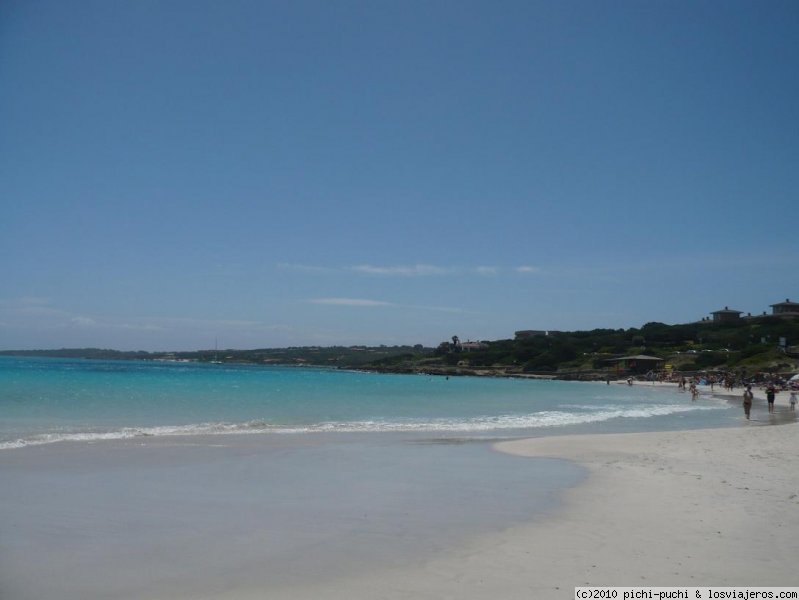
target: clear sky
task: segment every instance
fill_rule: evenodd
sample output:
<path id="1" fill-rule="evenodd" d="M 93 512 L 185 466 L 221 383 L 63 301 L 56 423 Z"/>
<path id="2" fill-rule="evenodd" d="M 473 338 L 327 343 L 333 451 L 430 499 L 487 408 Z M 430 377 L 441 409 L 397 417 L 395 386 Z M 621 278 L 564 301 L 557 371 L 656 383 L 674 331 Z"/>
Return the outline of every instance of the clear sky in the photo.
<path id="1" fill-rule="evenodd" d="M 508 339 L 516 329 L 637 328 L 649 321 L 676 323 L 697 320 L 724 306 L 758 314 L 784 298 L 799 299 L 799 1 L 509 1 L 3 0 L 0 12 L 0 349 L 98 347 L 157 350 L 244 348 L 296 345 L 437 343 L 456 334 L 462 339 Z"/>

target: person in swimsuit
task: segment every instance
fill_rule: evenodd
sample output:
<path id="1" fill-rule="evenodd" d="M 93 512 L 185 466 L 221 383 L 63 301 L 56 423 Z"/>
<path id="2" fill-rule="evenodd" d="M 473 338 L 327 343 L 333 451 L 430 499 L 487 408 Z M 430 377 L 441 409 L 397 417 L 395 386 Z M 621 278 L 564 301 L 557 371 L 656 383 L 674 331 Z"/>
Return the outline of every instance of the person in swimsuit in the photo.
<path id="1" fill-rule="evenodd" d="M 751 386 L 746 386 L 743 396 L 743 406 L 745 413 L 746 419 L 749 420 L 750 418 L 750 414 L 753 398 L 753 394 L 751 390 Z"/>
<path id="2" fill-rule="evenodd" d="M 771 384 L 767 387 L 766 392 L 768 405 L 768 409 L 769 413 L 775 413 L 774 407 L 776 390 L 773 384 Z"/>

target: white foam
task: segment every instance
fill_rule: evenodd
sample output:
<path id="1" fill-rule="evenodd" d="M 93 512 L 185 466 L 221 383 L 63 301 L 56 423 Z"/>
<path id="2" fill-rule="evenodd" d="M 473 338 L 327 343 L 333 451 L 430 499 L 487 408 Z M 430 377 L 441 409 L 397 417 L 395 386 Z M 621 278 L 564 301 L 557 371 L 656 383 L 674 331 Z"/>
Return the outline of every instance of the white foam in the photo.
<path id="1" fill-rule="evenodd" d="M 271 430 L 270 426 L 263 421 L 253 421 L 245 423 L 236 424 L 224 423 L 207 423 L 176 426 L 164 426 L 133 428 L 124 428 L 119 430 L 103 432 L 65 432 L 41 434 L 22 439 L 4 442 L 0 442 L 0 450 L 11 449 L 70 441 L 83 441 L 87 442 L 113 440 L 119 440 L 148 437 L 178 436 L 265 432 Z"/>
<path id="2" fill-rule="evenodd" d="M 262 420 L 257 420 L 240 423 L 205 423 L 185 425 L 129 428 L 102 432 L 63 432 L 42 434 L 0 443 L 0 451 L 63 442 L 87 442 L 171 436 L 214 435 L 271 433 L 280 434 L 296 434 L 318 432 L 468 432 L 546 428 L 599 422 L 622 418 L 647 418 L 687 412 L 725 409 L 724 405 L 672 405 L 668 404 L 648 405 L 629 407 L 613 405 L 585 407 L 589 412 L 543 411 L 527 414 L 483 416 L 468 419 L 392 420 L 369 420 L 345 422 L 325 422 L 302 427 L 283 427 L 274 425 Z"/>
<path id="3" fill-rule="evenodd" d="M 365 421 L 342 423 L 325 423 L 304 430 L 306 431 L 337 431 L 341 432 L 392 431 L 426 432 L 445 431 L 466 432 L 555 427 L 605 421 L 618 418 L 646 418 L 700 410 L 717 410 L 725 408 L 720 406 L 709 406 L 649 405 L 632 408 L 612 407 L 588 413 L 576 413 L 560 411 L 544 411 L 523 415 L 508 415 L 486 416 L 465 420 L 440 419 L 423 422 L 407 421 Z"/>

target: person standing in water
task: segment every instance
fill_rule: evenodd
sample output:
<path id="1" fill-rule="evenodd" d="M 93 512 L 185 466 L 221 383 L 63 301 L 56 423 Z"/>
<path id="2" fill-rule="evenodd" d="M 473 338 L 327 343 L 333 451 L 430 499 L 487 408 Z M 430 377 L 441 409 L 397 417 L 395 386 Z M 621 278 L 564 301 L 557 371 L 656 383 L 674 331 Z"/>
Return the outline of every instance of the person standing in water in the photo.
<path id="1" fill-rule="evenodd" d="M 767 399 L 768 405 L 768 412 L 772 415 L 775 411 L 774 407 L 775 401 L 776 390 L 773 384 L 769 384 L 766 390 Z"/>
<path id="2" fill-rule="evenodd" d="M 744 391 L 743 398 L 743 406 L 746 418 L 748 421 L 750 418 L 750 414 L 753 398 L 753 394 L 751 389 L 751 385 L 747 385 Z"/>

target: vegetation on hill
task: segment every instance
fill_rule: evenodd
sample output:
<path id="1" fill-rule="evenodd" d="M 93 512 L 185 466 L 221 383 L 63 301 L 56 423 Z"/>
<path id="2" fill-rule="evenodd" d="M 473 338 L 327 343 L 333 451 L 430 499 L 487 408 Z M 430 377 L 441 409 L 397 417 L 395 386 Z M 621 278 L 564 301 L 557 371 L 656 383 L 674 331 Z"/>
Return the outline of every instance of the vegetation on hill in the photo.
<path id="1" fill-rule="evenodd" d="M 705 322 L 674 325 L 651 322 L 640 328 L 561 332 L 512 340 L 486 341 L 477 349 L 461 350 L 457 344 L 443 343 L 433 356 L 388 357 L 374 364 L 380 370 L 388 370 L 456 372 L 458 367 L 470 371 L 492 369 L 511 374 L 535 373 L 556 375 L 590 373 L 598 374 L 608 369 L 613 359 L 624 356 L 645 355 L 663 359 L 676 370 L 685 371 L 712 370 L 749 370 L 793 371 L 798 369 L 799 348 L 793 353 L 790 344 L 799 342 L 799 322 L 767 316 L 728 324 Z"/>
<path id="2" fill-rule="evenodd" d="M 563 332 L 511 340 L 486 341 L 479 344 L 462 345 L 456 336 L 436 349 L 414 346 L 360 346 L 300 347 L 248 350 L 210 350 L 166 353 L 132 352 L 98 349 L 73 349 L 0 352 L 6 355 L 45 356 L 70 358 L 156 360 L 187 360 L 205 362 L 324 366 L 395 372 L 423 372 L 447 374 L 471 373 L 517 375 L 536 374 L 563 377 L 599 377 L 609 369 L 613 359 L 627 355 L 646 355 L 661 358 L 674 369 L 685 372 L 705 370 L 769 371 L 786 372 L 799 370 L 799 342 L 799 321 L 765 316 L 727 324 L 720 324 L 707 321 L 674 325 L 650 322 L 639 328 Z"/>
<path id="3" fill-rule="evenodd" d="M 376 361 L 396 356 L 414 356 L 426 352 L 422 345 L 415 346 L 388 346 L 370 347 L 362 346 L 296 347 L 269 349 L 241 350 L 228 349 L 189 351 L 165 352 L 125 351 L 93 348 L 45 350 L 17 350 L 1 351 L 0 355 L 8 355 L 37 357 L 76 358 L 108 360 L 155 360 L 213 362 L 247 364 L 267 364 L 330 366 L 342 368 L 362 368 Z"/>

